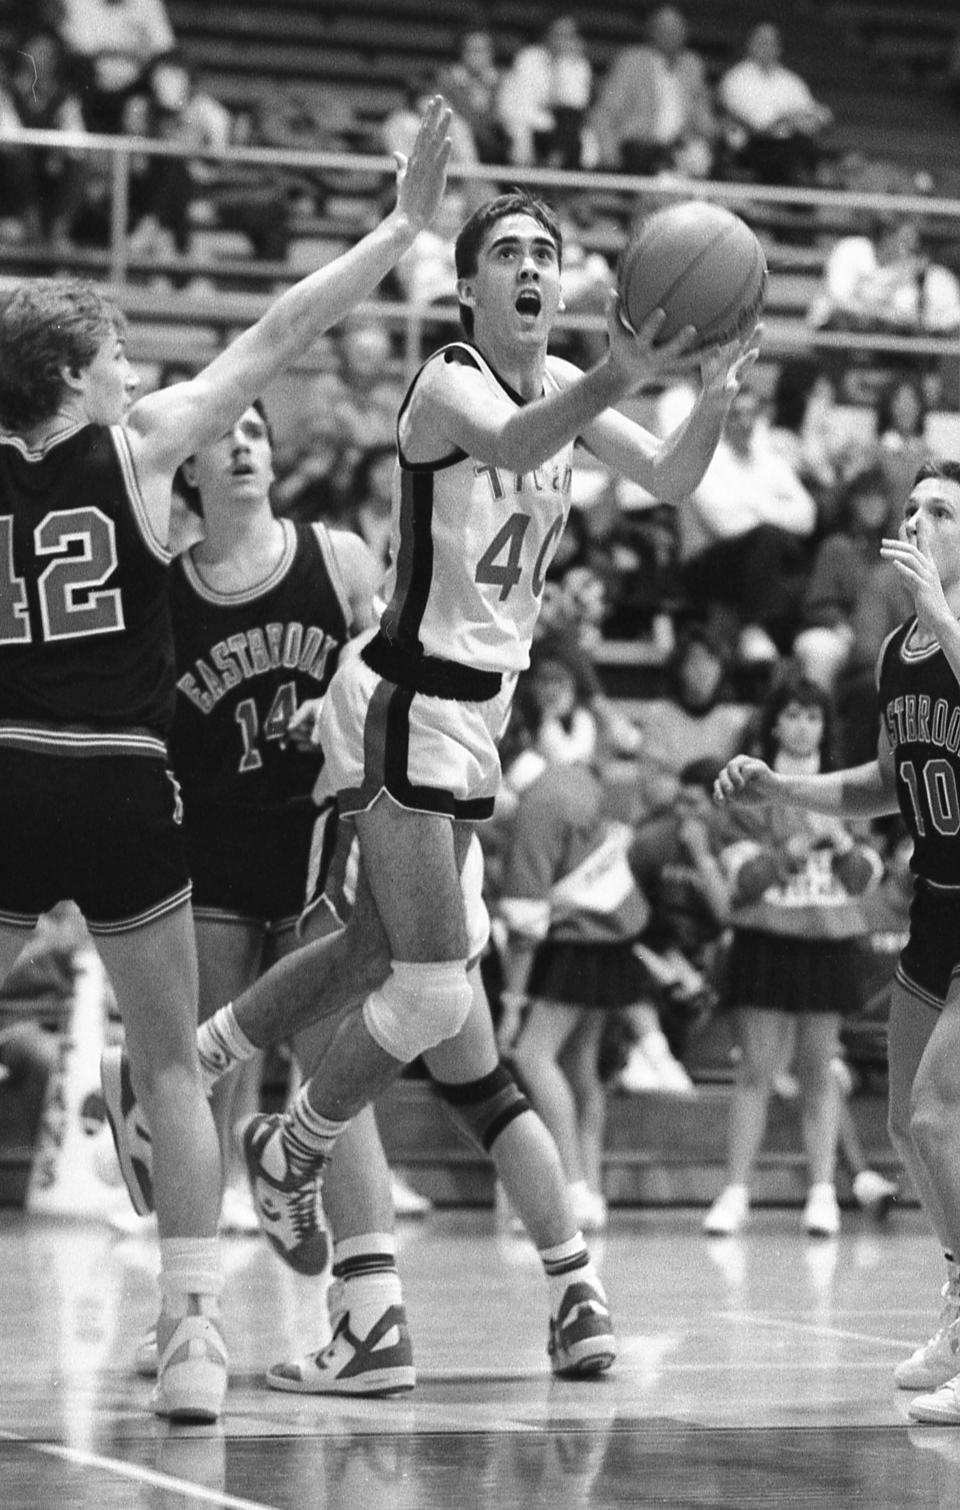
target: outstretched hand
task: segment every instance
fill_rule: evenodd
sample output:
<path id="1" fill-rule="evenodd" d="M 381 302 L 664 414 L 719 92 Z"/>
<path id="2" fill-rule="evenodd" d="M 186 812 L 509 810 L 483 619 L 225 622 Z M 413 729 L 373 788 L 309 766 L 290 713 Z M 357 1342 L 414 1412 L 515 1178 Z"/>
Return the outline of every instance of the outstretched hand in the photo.
<path id="1" fill-rule="evenodd" d="M 762 324 L 756 323 L 750 331 L 731 341 L 708 347 L 700 353 L 700 367 L 702 384 L 705 389 L 713 388 L 732 395 L 738 391 L 746 376 L 758 358 L 763 331 Z"/>
<path id="2" fill-rule="evenodd" d="M 662 309 L 655 309 L 636 331 L 627 321 L 618 291 L 612 289 L 608 292 L 606 313 L 610 361 L 635 388 L 660 375 L 695 368 L 700 357 L 691 348 L 697 335 L 693 325 L 684 326 L 671 340 L 658 344 L 657 337 L 667 316 Z"/>
<path id="3" fill-rule="evenodd" d="M 450 127 L 451 111 L 441 96 L 436 95 L 428 101 L 414 145 L 408 158 L 399 152 L 394 154 L 397 167 L 397 213 L 406 217 L 413 228 L 419 231 L 429 226 L 437 214 L 444 195 L 447 165 L 451 149 Z"/>
<path id="4" fill-rule="evenodd" d="M 894 538 L 882 539 L 880 550 L 881 558 L 892 563 L 897 573 L 904 581 L 913 598 L 917 616 L 922 628 L 933 634 L 945 618 L 953 618 L 944 593 L 938 570 L 928 546 L 921 521 L 917 528 L 915 540 Z"/>
<path id="5" fill-rule="evenodd" d="M 726 764 L 717 777 L 714 787 L 714 800 L 720 804 L 737 801 L 751 803 L 767 802 L 774 796 L 777 786 L 777 777 L 765 761 L 745 755 L 737 755 Z"/>

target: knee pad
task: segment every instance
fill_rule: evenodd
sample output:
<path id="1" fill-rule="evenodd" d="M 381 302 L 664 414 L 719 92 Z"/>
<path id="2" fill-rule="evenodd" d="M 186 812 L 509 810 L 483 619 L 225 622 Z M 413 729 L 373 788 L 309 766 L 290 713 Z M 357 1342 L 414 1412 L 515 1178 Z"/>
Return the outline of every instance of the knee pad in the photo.
<path id="1" fill-rule="evenodd" d="M 490 916 L 482 893 L 484 877 L 484 864 L 482 847 L 475 833 L 467 850 L 461 875 L 461 889 L 464 905 L 468 944 L 468 958 L 470 963 L 476 962 L 485 951 L 490 935 Z"/>
<path id="2" fill-rule="evenodd" d="M 394 961 L 388 979 L 367 998 L 362 1009 L 364 1022 L 372 1038 L 389 1054 L 402 1063 L 409 1063 L 427 1050 L 456 1035 L 465 1022 L 470 1011 L 473 994 L 466 972 L 466 961 L 415 963 Z"/>
<path id="3" fill-rule="evenodd" d="M 520 1090 L 512 1074 L 505 1065 L 500 1064 L 487 1075 L 467 1083 L 453 1084 L 434 1081 L 435 1088 L 449 1109 L 455 1121 L 485 1153 L 489 1153 L 497 1139 L 515 1118 L 532 1109 Z"/>

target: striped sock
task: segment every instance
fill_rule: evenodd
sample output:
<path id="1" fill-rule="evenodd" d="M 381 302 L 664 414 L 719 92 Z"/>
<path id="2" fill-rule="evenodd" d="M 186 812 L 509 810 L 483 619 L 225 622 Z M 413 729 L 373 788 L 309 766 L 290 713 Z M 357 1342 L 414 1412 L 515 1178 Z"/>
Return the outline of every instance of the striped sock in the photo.
<path id="1" fill-rule="evenodd" d="M 308 1100 L 308 1084 L 300 1088 L 284 1117 L 282 1127 L 282 1142 L 289 1169 L 296 1174 L 306 1174 L 319 1169 L 328 1161 L 336 1140 L 348 1123 L 325 1118 L 313 1108 Z"/>
<path id="2" fill-rule="evenodd" d="M 197 1035 L 197 1043 L 204 1088 L 208 1095 L 214 1084 L 235 1065 L 250 1060 L 259 1048 L 250 1041 L 237 1022 L 233 1003 L 229 1003 L 200 1025 Z"/>
<path id="3" fill-rule="evenodd" d="M 550 1300 L 551 1312 L 556 1315 L 566 1290 L 571 1283 L 588 1282 L 605 1302 L 606 1296 L 601 1281 L 587 1249 L 582 1235 L 579 1231 L 567 1241 L 538 1251 L 547 1279 Z"/>
<path id="4" fill-rule="evenodd" d="M 336 1314 L 331 1317 L 334 1327 L 343 1311 L 349 1313 L 351 1331 L 359 1338 L 366 1337 L 388 1308 L 403 1303 L 402 1289 L 396 1261 L 396 1242 L 392 1233 L 368 1233 L 335 1242 L 333 1268 L 335 1288 L 331 1297 Z"/>

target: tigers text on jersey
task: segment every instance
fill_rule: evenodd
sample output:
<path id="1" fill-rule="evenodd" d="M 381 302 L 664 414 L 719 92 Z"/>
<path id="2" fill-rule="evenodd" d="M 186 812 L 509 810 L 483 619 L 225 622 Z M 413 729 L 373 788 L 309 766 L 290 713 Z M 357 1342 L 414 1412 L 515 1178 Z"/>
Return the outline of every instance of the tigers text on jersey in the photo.
<path id="1" fill-rule="evenodd" d="M 0 434 L 0 720 L 8 724 L 81 724 L 104 730 L 136 726 L 164 735 L 172 715 L 175 694 L 167 596 L 169 553 L 152 532 L 135 474 L 128 438 L 123 428 L 81 424 L 60 433 L 33 452 L 18 437 Z"/>
<path id="2" fill-rule="evenodd" d="M 917 644 L 916 619 L 902 625 L 888 639 L 881 654 L 878 682 L 880 713 L 892 749 L 899 807 L 915 844 L 911 864 L 915 873 L 937 886 L 960 888 L 960 684 L 937 643 L 924 647 Z"/>
<path id="3" fill-rule="evenodd" d="M 404 460 L 404 418 L 418 375 L 404 399 L 398 422 L 399 464 L 395 486 L 391 567 L 383 589 L 386 602 L 380 628 L 387 639 L 415 655 L 428 654 L 492 673 L 525 669 L 547 572 L 569 513 L 574 441 L 532 472 L 519 475 L 481 463 L 458 450 L 440 461 L 416 464 Z M 475 367 L 493 393 L 506 394 L 521 408 L 523 401 L 503 383 L 473 345 L 456 342 L 430 357 L 431 362 L 460 363 Z M 543 391 L 552 392 L 559 386 L 547 366 Z"/>
<path id="4" fill-rule="evenodd" d="M 296 525 L 283 520 L 284 542 L 281 558 L 266 579 L 242 591 L 223 593 L 208 586 L 189 554 L 178 559 L 171 574 L 171 608 L 176 655 L 178 701 L 170 741 L 171 756 L 189 811 L 192 805 L 277 807 L 293 799 L 309 797 L 321 758 L 284 745 L 287 724 L 302 701 L 324 693 L 348 634 L 350 615 L 346 592 L 327 531 L 320 525 Z"/>

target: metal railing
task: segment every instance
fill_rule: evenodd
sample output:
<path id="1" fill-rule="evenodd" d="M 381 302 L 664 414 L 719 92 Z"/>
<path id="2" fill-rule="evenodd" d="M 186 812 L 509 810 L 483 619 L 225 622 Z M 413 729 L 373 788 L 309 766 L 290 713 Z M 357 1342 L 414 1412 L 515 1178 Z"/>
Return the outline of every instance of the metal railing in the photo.
<path id="1" fill-rule="evenodd" d="M 269 301 L 269 294 L 176 291 L 148 298 L 134 280 L 144 265 L 131 255 L 128 233 L 133 158 L 151 155 L 264 169 L 275 174 L 279 169 L 381 178 L 385 188 L 393 181 L 394 163 L 389 156 L 242 146 L 198 153 L 182 144 L 145 138 L 25 130 L 0 142 L 0 152 L 21 147 L 68 152 L 107 161 L 106 176 L 109 187 L 109 235 L 104 252 L 76 255 L 76 267 L 100 273 L 121 302 L 134 300 L 135 312 L 158 314 L 167 302 L 171 313 L 194 317 L 226 336 L 230 329 L 250 322 Z M 623 199 L 624 220 L 641 195 L 646 201 L 687 196 L 730 205 L 750 219 L 750 207 L 835 214 L 838 234 L 857 211 L 891 211 L 916 215 L 919 221 L 954 224 L 960 241 L 960 200 L 923 195 L 901 195 L 657 177 L 453 163 L 448 173 L 451 181 L 489 182 L 492 188 L 514 182 L 568 196 L 582 190 Z M 799 318 L 782 327 L 777 338 L 780 351 L 816 348 L 948 359 L 960 365 L 960 334 L 911 336 L 813 331 Z M 403 366 L 411 373 L 422 358 L 425 329 L 457 321 L 456 311 L 442 306 L 378 301 L 377 313 L 402 332 Z M 237 260 L 228 264 L 208 263 L 207 272 L 229 271 L 231 279 L 264 278 L 263 263 Z M 600 316 L 563 315 L 557 327 L 566 330 L 602 331 Z M 36 249 L 8 243 L 0 252 L 8 266 L 27 261 Z M 58 249 L 52 261 L 58 270 L 71 267 L 71 252 Z M 273 274 L 296 280 L 302 269 L 270 265 Z M 170 271 L 195 265 L 196 259 L 172 259 Z M 819 228 L 811 213 L 811 231 Z"/>

